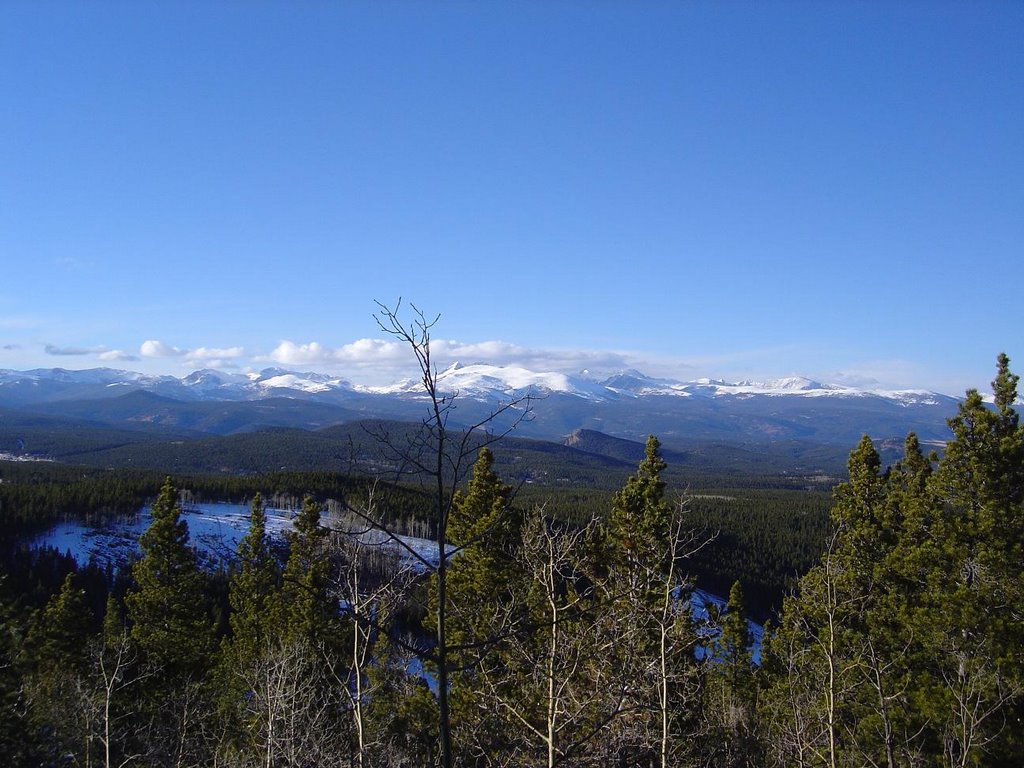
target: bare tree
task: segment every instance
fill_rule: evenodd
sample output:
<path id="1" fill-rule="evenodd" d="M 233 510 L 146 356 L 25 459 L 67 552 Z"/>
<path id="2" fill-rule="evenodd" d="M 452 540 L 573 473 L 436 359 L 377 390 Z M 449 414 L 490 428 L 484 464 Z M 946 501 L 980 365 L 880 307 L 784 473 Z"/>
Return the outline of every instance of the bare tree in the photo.
<path id="1" fill-rule="evenodd" d="M 947 692 L 950 704 L 949 716 L 943 730 L 943 745 L 946 764 L 952 768 L 962 768 L 978 764 L 986 749 L 1000 734 L 1006 726 L 1006 708 L 1024 692 L 1021 684 L 1005 673 L 995 656 L 983 641 L 951 643 L 942 667 L 941 677 Z M 969 641 L 969 633 L 964 632 L 961 640 Z"/>
<path id="2" fill-rule="evenodd" d="M 647 765 L 666 767 L 684 764 L 705 724 L 699 714 L 703 670 L 695 658 L 701 637 L 692 617 L 688 580 L 682 565 L 714 538 L 687 526 L 685 516 L 686 503 L 683 498 L 673 511 L 659 558 L 633 558 L 613 569 L 609 575 L 608 624 L 615 634 L 613 660 L 627 695 L 622 715 L 611 728 L 610 747 L 620 753 L 616 758 L 643 759 Z"/>
<path id="3" fill-rule="evenodd" d="M 821 563 L 802 579 L 800 595 L 787 599 L 784 611 L 785 622 L 779 630 L 776 647 L 785 666 L 771 697 L 766 700 L 765 714 L 773 729 L 772 738 L 779 764 L 803 766 L 819 765 L 836 768 L 842 763 L 845 730 L 842 715 L 862 685 L 863 648 L 851 639 L 850 627 L 854 617 L 862 615 L 864 598 L 847 587 L 848 573 L 835 553 L 839 535 L 836 531 L 829 541 Z"/>
<path id="4" fill-rule="evenodd" d="M 366 765 L 376 740 L 368 732 L 366 705 L 379 686 L 379 678 L 368 674 L 379 639 L 385 635 L 393 612 L 399 604 L 414 574 L 408 565 L 403 565 L 387 538 L 371 527 L 362 526 L 344 531 L 333 541 L 339 551 L 340 567 L 335 576 L 335 590 L 344 615 L 349 619 L 351 635 L 343 676 L 335 673 L 336 682 L 347 698 L 354 736 L 356 765 L 362 768 Z M 372 514 L 372 492 L 366 515 Z"/>
<path id="5" fill-rule="evenodd" d="M 491 617 L 493 636 L 502 638 L 499 653 L 481 659 L 481 664 L 474 669 L 479 689 L 479 707 L 499 711 L 509 733 L 517 735 L 514 754 L 497 756 L 497 765 L 506 757 L 512 764 L 554 766 L 579 764 L 589 744 L 605 736 L 607 725 L 620 713 L 626 697 L 615 674 L 596 660 L 609 655 L 602 644 L 615 642 L 615 637 L 601 631 L 602 618 L 592 593 L 581 582 L 581 561 L 596 527 L 595 521 L 580 530 L 554 526 L 537 509 L 523 527 L 520 553 L 522 590 L 514 601 L 495 607 Z"/>
<path id="6" fill-rule="evenodd" d="M 64 751 L 62 758 L 84 766 L 100 765 L 104 768 L 123 768 L 141 759 L 141 752 L 134 752 L 131 747 L 132 738 L 128 723 L 134 715 L 130 691 L 151 675 L 138 664 L 138 657 L 125 630 L 115 636 L 94 639 L 87 648 L 84 667 L 80 669 L 69 667 L 55 671 L 44 685 L 36 685 L 31 690 L 37 710 L 45 713 L 53 741 L 62 743 Z"/>
<path id="7" fill-rule="evenodd" d="M 128 630 L 124 629 L 118 636 L 109 639 L 105 646 L 100 648 L 97 657 L 97 664 L 101 686 L 98 704 L 99 714 L 98 721 L 101 728 L 99 739 L 103 752 L 104 768 L 113 768 L 116 764 L 113 760 L 113 748 L 118 734 L 120 722 L 126 718 L 125 714 L 117 714 L 114 700 L 130 687 L 144 680 L 147 675 L 143 672 L 135 672 L 137 665 L 137 658 L 129 637 Z M 126 755 L 116 766 L 121 768 L 141 756 L 137 755 Z"/>
<path id="8" fill-rule="evenodd" d="M 437 668 L 438 737 L 442 767 L 451 768 L 453 760 L 449 675 L 451 671 L 447 621 L 448 609 L 447 580 L 448 562 L 453 553 L 448 546 L 447 530 L 456 488 L 463 480 L 475 454 L 480 448 L 501 438 L 530 416 L 532 395 L 514 395 L 486 415 L 456 429 L 448 427 L 457 406 L 458 393 L 442 391 L 431 349 L 431 333 L 441 316 L 427 317 L 416 305 L 411 305 L 411 320 L 401 317 L 402 305 L 400 299 L 393 308 L 377 301 L 378 311 L 374 318 L 382 331 L 408 346 L 419 369 L 427 410 L 420 430 L 409 440 L 394 439 L 383 427 L 376 435 L 397 463 L 399 476 L 416 477 L 428 484 L 433 501 L 435 557 L 426 557 L 400 539 L 381 517 L 366 515 L 364 519 L 390 538 L 424 569 L 433 573 L 435 641 L 432 650 L 412 649 Z"/>
<path id="9" fill-rule="evenodd" d="M 241 672 L 250 695 L 247 703 L 249 734 L 259 760 L 251 765 L 278 766 L 289 768 L 333 763 L 345 750 L 345 730 L 339 720 L 344 694 L 335 687 L 319 650 L 303 639 L 288 643 L 275 643 L 247 669 Z"/>

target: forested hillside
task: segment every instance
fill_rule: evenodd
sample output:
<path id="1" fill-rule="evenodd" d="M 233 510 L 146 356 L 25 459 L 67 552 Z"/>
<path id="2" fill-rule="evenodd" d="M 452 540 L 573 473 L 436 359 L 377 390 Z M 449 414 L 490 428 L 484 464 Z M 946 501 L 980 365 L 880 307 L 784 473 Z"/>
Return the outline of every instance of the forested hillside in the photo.
<path id="1" fill-rule="evenodd" d="M 1024 700 L 1024 431 L 1015 408 L 1017 379 L 1001 355 L 990 408 L 972 391 L 951 421 L 952 437 L 943 456 L 927 455 L 911 433 L 899 461 L 886 467 L 871 439 L 864 438 L 849 456 L 847 479 L 835 489 L 829 518 L 821 491 L 743 486 L 675 487 L 658 439 L 651 437 L 616 490 L 512 485 L 496 450 L 429 420 L 421 437 L 389 444 L 418 470 L 398 485 L 351 474 L 182 475 L 164 480 L 151 472 L 73 468 L 46 463 L 3 464 L 0 503 L 6 533 L 0 668 L 0 750 L 9 765 L 75 765 L 648 766 L 1015 766 L 1024 761 L 1020 722 Z M 18 533 L 68 514 L 112 514 L 133 510 L 144 499 L 155 499 L 139 557 L 119 572 L 20 547 Z M 201 569 L 180 516 L 182 490 L 192 497 L 251 499 L 250 527 L 228 571 Z M 267 533 L 264 503 L 280 496 L 306 497 L 282 548 Z M 436 553 L 383 543 L 412 519 L 431 521 Z M 727 606 L 704 617 L 689 611 L 689 596 L 698 587 L 729 594 Z M 754 663 L 747 616 L 771 614 L 759 665 Z M 323 517 L 328 498 L 337 514 L 329 528 Z"/>

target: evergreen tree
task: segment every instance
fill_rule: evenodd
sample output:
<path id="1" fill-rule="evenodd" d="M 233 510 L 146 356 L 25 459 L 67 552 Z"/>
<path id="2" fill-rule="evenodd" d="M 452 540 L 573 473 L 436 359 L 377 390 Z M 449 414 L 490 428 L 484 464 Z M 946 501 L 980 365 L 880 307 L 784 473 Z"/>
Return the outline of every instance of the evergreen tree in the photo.
<path id="1" fill-rule="evenodd" d="M 610 727 L 611 760 L 646 761 L 668 766 L 687 759 L 695 742 L 686 736 L 700 721 L 700 671 L 694 657 L 697 638 L 689 609 L 693 586 L 680 570 L 686 545 L 696 543 L 696 535 L 683 527 L 683 521 L 665 499 L 665 482 L 660 475 L 666 467 L 657 437 L 649 436 L 638 470 L 614 496 L 600 556 L 606 558 L 607 578 L 601 580 L 607 626 L 616 639 L 609 646 L 610 657 L 596 661 L 617 670 L 626 696 L 623 715 Z M 599 562 L 594 572 L 600 575 L 605 565 Z"/>
<path id="2" fill-rule="evenodd" d="M 773 673 L 760 711 L 781 762 L 855 763 L 893 766 L 923 762 L 953 766 L 1021 764 L 1024 758 L 1019 722 L 1024 691 L 1022 627 L 1022 486 L 1024 437 L 1014 408 L 1017 381 L 1002 354 L 993 386 L 995 408 L 987 408 L 977 391 L 970 391 L 950 425 L 954 435 L 936 472 L 912 433 L 906 440 L 904 459 L 887 473 L 880 473 L 880 460 L 866 437 L 850 456 L 848 482 L 836 488 L 833 519 L 837 532 L 822 561 L 801 580 L 798 594 L 785 602 L 780 629 L 772 639 Z"/>
<path id="3" fill-rule="evenodd" d="M 244 749 L 245 734 L 251 731 L 251 719 L 245 712 L 253 694 L 245 683 L 252 680 L 254 671 L 275 646 L 274 613 L 280 585 L 280 571 L 266 531 L 266 517 L 261 496 L 257 493 L 251 501 L 249 529 L 238 545 L 236 569 L 230 580 L 228 597 L 230 609 L 229 622 L 232 635 L 224 640 L 217 674 L 220 709 L 235 740 L 234 749 Z"/>
<path id="4" fill-rule="evenodd" d="M 448 529 L 450 542 L 460 549 L 459 556 L 451 562 L 448 573 L 449 621 L 449 635 L 452 645 L 486 643 L 488 630 L 482 614 L 497 602 L 507 600 L 513 585 L 515 554 L 518 545 L 522 514 L 510 508 L 511 486 L 505 485 L 493 470 L 494 456 L 487 447 L 480 450 L 467 490 L 456 492 Z"/>
<path id="5" fill-rule="evenodd" d="M 760 764 L 756 736 L 755 710 L 756 692 L 752 654 L 753 639 L 744 612 L 744 602 L 741 584 L 737 581 L 731 587 L 727 604 L 718 619 L 718 633 L 712 644 L 712 661 L 708 670 L 705 709 L 714 731 L 707 741 L 709 762 L 722 766 L 751 766 Z"/>
<path id="6" fill-rule="evenodd" d="M 821 563 L 800 579 L 797 595 L 786 599 L 780 625 L 771 646 L 780 655 L 776 676 L 761 702 L 761 715 L 770 727 L 769 741 L 778 759 L 784 762 L 817 762 L 834 768 L 858 755 L 860 760 L 881 765 L 874 741 L 850 730 L 845 723 L 864 721 L 870 710 L 862 706 L 869 699 L 864 670 L 865 649 L 870 642 L 867 619 L 884 584 L 877 579 L 880 563 L 884 563 L 893 547 L 895 532 L 890 530 L 886 509 L 886 478 L 880 474 L 881 460 L 870 439 L 865 435 L 848 459 L 848 481 L 835 489 L 832 516 L 835 529 Z"/>
<path id="7" fill-rule="evenodd" d="M 31 727 L 31 702 L 25 696 L 23 656 L 22 652 L 25 644 L 25 628 L 4 594 L 0 594 L 0 754 L 12 768 L 43 765 L 44 753 L 38 742 L 36 729 Z M 0 575 L 0 593 L 6 591 L 5 577 Z"/>
<path id="8" fill-rule="evenodd" d="M 238 564 L 230 582 L 229 592 L 230 616 L 229 621 L 232 633 L 230 647 L 235 663 L 243 665 L 256 659 L 269 645 L 272 633 L 271 616 L 281 577 L 266 529 L 266 516 L 261 495 L 257 493 L 250 503 L 250 520 L 247 534 L 239 543 L 237 552 Z"/>
<path id="9" fill-rule="evenodd" d="M 1004 728 L 1003 721 L 1021 723 L 1024 690 L 1024 486 L 1024 432 L 1015 409 L 1018 377 L 1010 372 L 1008 356 L 1000 354 L 993 386 L 994 408 L 987 408 L 978 392 L 970 389 L 956 416 L 949 421 L 954 436 L 933 479 L 937 497 L 943 502 L 937 533 L 944 570 L 934 578 L 935 620 L 929 640 L 935 656 L 945 662 L 939 666 L 940 695 L 930 700 L 943 702 L 946 714 L 943 741 L 948 761 L 963 765 L 987 753 L 990 759 L 1007 765 L 1024 763 L 1024 745 L 1019 728 Z"/>
<path id="10" fill-rule="evenodd" d="M 330 595 L 330 574 L 327 547 L 327 530 L 320 525 L 321 507 L 312 497 L 307 496 L 300 511 L 293 521 L 293 530 L 288 533 L 289 554 L 284 570 L 277 608 L 278 633 L 281 640 L 288 643 L 302 639 L 314 645 L 329 641 L 336 642 L 338 638 L 332 638 L 332 630 L 337 628 L 337 605 Z"/>
<path id="11" fill-rule="evenodd" d="M 504 731 L 496 712 L 481 709 L 479 701 L 478 679 L 473 669 L 495 663 L 497 642 L 503 634 L 493 621 L 497 607 L 514 603 L 517 582 L 516 556 L 523 516 L 510 506 L 512 488 L 504 484 L 493 469 L 494 459 L 492 452 L 486 447 L 481 449 L 466 490 L 456 492 L 448 525 L 449 541 L 460 549 L 448 568 L 446 596 L 449 602 L 447 628 L 452 653 L 450 659 L 454 673 L 451 678 L 453 727 L 457 744 L 475 743 L 475 749 L 489 751 L 490 747 L 481 744 L 489 737 L 497 737 Z"/>
<path id="12" fill-rule="evenodd" d="M 132 637 L 148 662 L 163 670 L 169 678 L 185 679 L 201 676 L 211 663 L 213 646 L 213 624 L 210 618 L 205 589 L 206 579 L 198 567 L 194 550 L 190 547 L 187 523 L 180 518 L 180 510 L 171 481 L 168 477 L 151 509 L 151 524 L 140 538 L 141 557 L 131 569 L 135 585 L 125 597 Z"/>
<path id="13" fill-rule="evenodd" d="M 724 680 L 730 693 L 741 699 L 751 699 L 753 665 L 751 651 L 753 640 L 747 620 L 744 615 L 744 598 L 741 584 L 737 581 L 731 587 L 726 606 L 720 622 L 720 631 L 714 642 L 714 658 L 717 663 L 716 675 Z"/>
<path id="14" fill-rule="evenodd" d="M 672 511 L 665 499 L 665 483 L 660 475 L 667 466 L 660 454 L 660 441 L 652 435 L 647 438 L 644 457 L 640 462 L 636 473 L 628 479 L 624 487 L 614 494 L 609 522 L 613 562 L 628 569 L 636 567 L 641 564 L 657 564 L 663 571 L 667 565 L 666 558 L 671 557 L 665 545 L 669 537 Z"/>
<path id="15" fill-rule="evenodd" d="M 78 586 L 74 572 L 67 575 L 58 593 L 49 601 L 29 639 L 29 646 L 34 648 L 35 661 L 44 673 L 56 671 L 82 671 L 86 656 L 86 646 L 92 631 L 93 617 L 88 607 L 84 590 Z"/>
<path id="16" fill-rule="evenodd" d="M 101 637 L 104 648 L 114 648 L 121 642 L 125 629 L 120 607 L 112 592 L 111 593 L 107 596 L 101 633 Z"/>

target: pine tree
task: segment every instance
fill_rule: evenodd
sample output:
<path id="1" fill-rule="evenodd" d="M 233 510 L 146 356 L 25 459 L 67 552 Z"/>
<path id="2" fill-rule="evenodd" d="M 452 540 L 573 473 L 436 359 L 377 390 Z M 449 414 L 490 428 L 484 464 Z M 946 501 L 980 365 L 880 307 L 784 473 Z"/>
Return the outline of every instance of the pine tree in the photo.
<path id="1" fill-rule="evenodd" d="M 34 628 L 28 644 L 35 649 L 35 661 L 43 671 L 81 671 L 84 666 L 86 655 L 86 646 L 92 630 L 93 617 L 88 607 L 84 590 L 79 587 L 74 572 L 67 575 L 58 593 L 52 597 L 41 614 L 39 624 Z"/>
<path id="2" fill-rule="evenodd" d="M 780 629 L 772 639 L 774 673 L 762 700 L 761 713 L 782 761 L 898 765 L 924 761 L 951 766 L 1022 764 L 1024 755 L 1019 723 L 1024 693 L 1022 534 L 1023 435 L 1014 407 L 1017 379 L 1001 354 L 993 387 L 995 408 L 987 408 L 978 392 L 971 390 L 950 424 L 954 436 L 935 472 L 913 433 L 906 439 L 904 460 L 883 474 L 877 454 L 866 437 L 850 456 L 849 481 L 836 489 L 833 519 L 837 531 L 820 564 L 801 579 L 799 593 L 785 602 Z"/>
<path id="3" fill-rule="evenodd" d="M 657 563 L 659 568 L 665 569 L 668 555 L 665 545 L 670 533 L 671 509 L 665 499 L 665 484 L 660 475 L 667 466 L 660 454 L 660 441 L 652 435 L 647 438 L 644 457 L 640 462 L 636 473 L 628 479 L 624 487 L 614 494 L 609 523 L 614 561 L 622 567 L 633 568 L 640 564 Z"/>
<path id="4" fill-rule="evenodd" d="M 457 744 L 475 743 L 475 749 L 489 751 L 488 737 L 499 737 L 504 730 L 496 712 L 480 708 L 477 671 L 480 667 L 493 665 L 496 660 L 496 644 L 504 632 L 494 622 L 497 606 L 511 605 L 516 595 L 518 581 L 516 555 L 520 542 L 522 514 L 510 507 L 512 488 L 504 484 L 493 469 L 494 459 L 492 452 L 486 447 L 481 449 L 466 490 L 456 492 L 448 525 L 449 541 L 461 549 L 448 568 L 446 594 L 449 602 L 447 627 L 454 675 L 451 679 L 453 722 Z"/>
<path id="5" fill-rule="evenodd" d="M 696 543 L 696 535 L 683 527 L 683 521 L 665 499 L 666 484 L 660 475 L 666 467 L 657 437 L 649 436 L 638 470 L 614 496 L 599 555 L 608 561 L 594 569 L 598 575 L 608 567 L 601 587 L 607 607 L 606 623 L 616 636 L 609 658 L 597 661 L 616 670 L 622 678 L 622 690 L 628 691 L 624 709 L 632 712 L 612 725 L 610 742 L 615 743 L 610 759 L 653 762 L 665 766 L 687 759 L 694 741 L 686 736 L 700 718 L 699 670 L 694 659 L 696 636 L 689 609 L 692 585 L 680 569 L 686 545 Z"/>
<path id="6" fill-rule="evenodd" d="M 21 658 L 25 643 L 24 628 L 7 600 L 5 576 L 0 576 L 0 714 L 0 754 L 12 768 L 43 765 L 43 750 L 37 739 L 37 730 L 31 727 L 31 711 L 30 704 L 25 695 L 23 659 Z"/>
<path id="7" fill-rule="evenodd" d="M 261 496 L 257 493 L 250 503 L 250 520 L 248 532 L 239 543 L 237 551 L 238 562 L 229 584 L 230 627 L 232 635 L 224 640 L 217 673 L 219 707 L 239 749 L 243 749 L 244 735 L 249 731 L 245 709 L 253 694 L 246 685 L 261 662 L 276 646 L 274 615 L 280 587 L 280 571 L 266 531 L 266 517 Z"/>
<path id="8" fill-rule="evenodd" d="M 1010 765 L 1024 763 L 1024 744 L 1017 728 L 1004 728 L 1003 720 L 1020 722 L 1024 705 L 1024 468 L 1024 434 L 1015 407 L 1018 377 L 1010 372 L 1008 356 L 1000 354 L 993 386 L 994 408 L 987 408 L 978 392 L 970 389 L 956 416 L 949 421 L 954 436 L 933 479 L 936 493 L 943 503 L 938 532 L 944 569 L 934 580 L 933 594 L 940 597 L 931 643 L 934 654 L 945 662 L 940 668 L 942 696 L 932 700 L 944 701 L 947 714 L 944 739 L 947 761 L 963 765 L 986 753 L 995 761 Z"/>
<path id="9" fill-rule="evenodd" d="M 282 586 L 277 607 L 278 635 L 286 643 L 304 640 L 314 645 L 338 639 L 331 637 L 332 628 L 336 628 L 338 610 L 329 593 L 329 560 L 326 548 L 327 530 L 320 525 L 321 507 L 312 497 L 307 496 L 300 511 L 293 521 L 293 530 L 288 534 L 289 554 L 283 573 Z"/>
<path id="10" fill-rule="evenodd" d="M 746 766 L 759 764 L 759 751 L 757 747 L 755 721 L 756 685 L 752 655 L 753 640 L 744 612 L 744 600 L 741 584 L 737 581 L 732 585 L 724 612 L 719 616 L 718 633 L 712 644 L 712 661 L 708 670 L 705 710 L 715 731 L 707 741 L 709 758 L 716 766 Z"/>
<path id="11" fill-rule="evenodd" d="M 760 704 L 761 715 L 769 725 L 769 742 L 780 761 L 800 763 L 813 759 L 833 768 L 852 759 L 851 755 L 865 754 L 865 745 L 844 724 L 862 719 L 866 713 L 858 708 L 868 694 L 861 673 L 867 631 L 866 618 L 881 585 L 875 579 L 877 564 L 885 560 L 894 543 L 885 522 L 886 478 L 880 474 L 881 460 L 870 439 L 865 435 L 848 459 L 848 481 L 835 489 L 832 516 L 835 529 L 820 563 L 801 578 L 797 593 L 785 601 L 780 626 L 771 644 L 778 657 L 777 672 Z M 870 760 L 878 764 L 873 747 L 869 747 Z"/>
<path id="12" fill-rule="evenodd" d="M 487 640 L 487 627 L 482 620 L 488 607 L 509 597 L 522 514 L 510 508 L 511 486 L 505 485 L 493 470 L 494 456 L 488 448 L 482 448 L 466 491 L 456 493 L 448 526 L 450 542 L 460 549 L 459 556 L 452 561 L 448 571 L 449 635 L 452 645 L 482 643 Z"/>
<path id="13" fill-rule="evenodd" d="M 237 569 L 230 580 L 229 601 L 231 612 L 229 620 L 232 633 L 230 647 L 234 662 L 243 665 L 254 660 L 268 647 L 272 635 L 271 616 L 281 577 L 276 558 L 272 550 L 266 528 L 266 516 L 261 495 L 257 493 L 250 503 L 250 520 L 248 532 L 239 543 L 237 552 L 238 560 Z"/>
<path id="14" fill-rule="evenodd" d="M 720 631 L 714 645 L 714 652 L 719 674 L 725 681 L 730 693 L 742 699 L 750 699 L 753 664 L 751 654 L 753 641 L 749 626 L 744 615 L 744 598 L 741 584 L 738 580 L 732 585 L 721 621 Z"/>
<path id="15" fill-rule="evenodd" d="M 104 648 L 114 648 L 120 643 L 124 633 L 125 628 L 118 603 L 112 592 L 107 597 L 104 614 L 102 629 L 102 640 Z"/>
<path id="16" fill-rule="evenodd" d="M 151 509 L 151 524 L 140 538 L 141 557 L 131 569 L 135 585 L 125 597 L 132 638 L 148 662 L 163 670 L 168 677 L 183 679 L 201 675 L 212 661 L 213 631 L 205 591 L 206 579 L 198 567 L 194 550 L 189 546 L 188 525 L 180 517 L 180 510 L 171 481 L 168 477 Z"/>

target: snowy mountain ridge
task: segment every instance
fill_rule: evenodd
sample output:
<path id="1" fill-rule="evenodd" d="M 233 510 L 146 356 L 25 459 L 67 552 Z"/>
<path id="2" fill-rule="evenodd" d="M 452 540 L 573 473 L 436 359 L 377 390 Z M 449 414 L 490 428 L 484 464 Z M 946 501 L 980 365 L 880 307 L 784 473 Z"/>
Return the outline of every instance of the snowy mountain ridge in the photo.
<path id="1" fill-rule="evenodd" d="M 667 439 L 706 439 L 749 443 L 779 440 L 806 440 L 851 446 L 866 433 L 884 439 L 899 438 L 913 430 L 922 441 L 948 439 L 947 419 L 957 411 L 959 399 L 924 390 L 860 389 L 796 376 L 759 381 L 704 378 L 686 382 L 654 377 L 629 369 L 602 378 L 584 370 L 577 374 L 474 363 L 452 365 L 436 374 L 439 394 L 459 397 L 449 401 L 455 423 L 473 424 L 485 421 L 511 399 L 531 394 L 530 418 L 515 425 L 519 435 L 558 440 L 580 427 L 639 442 L 654 433 Z M 418 376 L 380 386 L 359 385 L 340 375 L 275 368 L 241 373 L 202 369 L 181 377 L 99 368 L 79 372 L 62 369 L 0 370 L 0 429 L 18 423 L 17 412 L 53 419 L 73 419 L 137 429 L 159 428 L 217 434 L 276 427 L 316 429 L 359 419 L 390 419 L 415 422 L 423 418 L 426 395 Z M 509 410 L 495 428 L 509 428 L 525 408 Z M 10 438 L 16 446 L 24 430 L 11 426 Z"/>
<path id="2" fill-rule="evenodd" d="M 707 378 L 685 381 L 650 377 L 636 370 L 626 370 L 598 381 L 587 372 L 576 374 L 535 371 L 519 366 L 454 363 L 437 374 L 438 390 L 478 401 L 530 393 L 538 395 L 560 394 L 597 402 L 627 398 L 673 397 L 700 398 L 798 397 L 803 398 L 839 397 L 852 398 L 875 397 L 901 404 L 938 404 L 953 398 L 923 389 L 890 390 L 857 388 L 819 382 L 799 375 L 762 381 L 731 381 Z M 180 378 L 169 375 L 151 375 L 109 368 L 77 370 L 58 369 L 0 370 L 0 401 L 7 395 L 20 399 L 39 400 L 113 396 L 137 389 L 176 399 L 226 401 L 255 400 L 270 397 L 311 397 L 356 394 L 422 397 L 422 382 L 412 378 L 381 386 L 357 385 L 340 376 L 275 368 L 249 373 L 231 373 L 203 368 Z"/>

